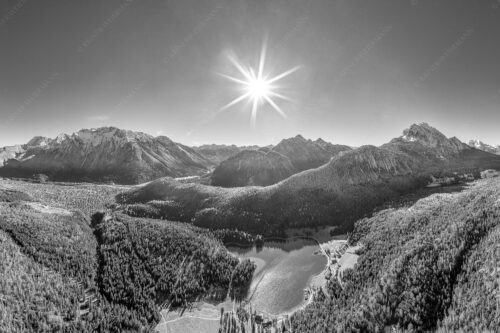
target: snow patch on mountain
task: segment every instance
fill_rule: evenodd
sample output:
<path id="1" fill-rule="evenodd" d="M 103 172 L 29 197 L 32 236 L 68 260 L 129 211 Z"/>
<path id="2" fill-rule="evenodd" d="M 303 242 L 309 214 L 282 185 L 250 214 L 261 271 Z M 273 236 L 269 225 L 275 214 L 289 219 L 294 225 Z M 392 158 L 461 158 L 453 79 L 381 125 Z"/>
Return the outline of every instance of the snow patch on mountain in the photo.
<path id="1" fill-rule="evenodd" d="M 469 142 L 469 146 L 470 146 L 477 149 L 496 154 L 500 154 L 500 145 L 490 145 L 483 142 L 479 140 L 470 140 Z"/>

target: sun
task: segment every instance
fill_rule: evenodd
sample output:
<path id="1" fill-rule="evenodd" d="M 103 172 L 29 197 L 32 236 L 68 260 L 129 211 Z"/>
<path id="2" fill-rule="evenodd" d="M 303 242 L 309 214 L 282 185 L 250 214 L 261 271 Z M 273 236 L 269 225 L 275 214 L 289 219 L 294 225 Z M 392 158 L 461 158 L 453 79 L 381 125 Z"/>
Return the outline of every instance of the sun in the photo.
<path id="1" fill-rule="evenodd" d="M 267 43 L 263 43 L 260 55 L 259 63 L 257 69 L 241 64 L 235 56 L 230 55 L 229 59 L 238 71 L 241 77 L 235 77 L 224 74 L 218 74 L 237 84 L 242 92 L 242 94 L 224 106 L 219 111 L 223 111 L 245 100 L 249 101 L 251 105 L 251 125 L 255 126 L 257 114 L 260 107 L 268 104 L 279 114 L 283 117 L 287 118 L 286 114 L 278 105 L 275 99 L 290 100 L 288 97 L 278 92 L 280 88 L 276 83 L 298 70 L 300 66 L 294 67 L 275 76 L 271 77 L 265 70 L 266 53 L 267 49 Z"/>
<path id="2" fill-rule="evenodd" d="M 269 97 L 272 88 L 271 87 L 267 82 L 267 81 L 263 79 L 256 78 L 248 82 L 248 87 L 247 85 L 246 90 L 250 95 L 252 99 L 256 99 L 261 100 Z"/>

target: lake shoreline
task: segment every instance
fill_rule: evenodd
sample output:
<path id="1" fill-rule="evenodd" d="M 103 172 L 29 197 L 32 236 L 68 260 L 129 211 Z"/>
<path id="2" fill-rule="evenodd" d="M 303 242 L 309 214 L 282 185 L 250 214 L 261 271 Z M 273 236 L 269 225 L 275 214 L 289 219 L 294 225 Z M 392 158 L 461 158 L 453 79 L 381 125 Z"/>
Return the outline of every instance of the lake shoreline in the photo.
<path id="1" fill-rule="evenodd" d="M 266 239 L 262 246 L 254 244 L 225 244 L 229 252 L 240 259 L 257 260 L 258 266 L 256 270 L 252 287 L 249 291 L 250 300 L 243 300 L 244 306 L 269 319 L 275 318 L 279 323 L 284 320 L 288 321 L 293 314 L 302 310 L 312 302 L 319 288 L 325 290 L 326 282 L 326 276 L 330 271 L 332 266 L 332 248 L 337 248 L 343 244 L 347 244 L 347 235 L 330 236 L 330 228 L 326 227 L 318 229 L 295 229 L 288 231 L 288 238 L 272 237 Z M 235 312 L 240 303 L 226 299 L 227 300 L 213 303 L 209 300 L 201 300 L 184 312 L 172 309 L 161 309 L 162 319 L 158 326 L 161 332 L 168 327 L 172 328 L 180 325 L 198 322 L 205 323 L 210 326 L 220 318 L 221 309 L 224 308 L 225 312 Z M 294 289 L 295 299 L 299 298 L 297 292 L 300 288 L 300 303 L 284 311 L 269 311 L 274 305 L 259 306 L 265 299 L 255 300 L 254 297 L 261 297 L 268 294 L 266 290 L 278 290 L 275 296 L 282 296 L 288 294 L 287 289 L 283 290 L 279 288 L 294 287 L 287 283 L 283 283 L 283 279 L 274 281 L 276 274 L 284 274 L 281 270 L 288 266 L 287 272 L 293 274 L 304 274 L 304 260 L 307 264 L 305 267 L 313 268 L 312 262 L 316 262 L 316 273 L 308 277 L 306 283 L 302 282 L 302 286 Z M 262 250 L 266 251 L 266 246 L 268 251 L 281 252 L 280 248 L 286 249 L 284 254 L 275 258 L 263 256 Z M 318 260 L 310 257 L 324 256 L 326 261 L 318 273 Z M 290 271 L 290 265 L 295 265 L 294 260 L 300 260 L 301 264 Z M 314 246 L 307 254 L 303 252 L 302 248 Z M 310 245 L 298 245 L 301 241 L 310 242 Z M 306 289 L 310 291 L 307 299 L 303 296 Z M 294 301 L 285 297 L 283 301 Z M 277 267 L 282 268 L 274 272 Z M 276 288 L 273 283 L 277 283 Z"/>

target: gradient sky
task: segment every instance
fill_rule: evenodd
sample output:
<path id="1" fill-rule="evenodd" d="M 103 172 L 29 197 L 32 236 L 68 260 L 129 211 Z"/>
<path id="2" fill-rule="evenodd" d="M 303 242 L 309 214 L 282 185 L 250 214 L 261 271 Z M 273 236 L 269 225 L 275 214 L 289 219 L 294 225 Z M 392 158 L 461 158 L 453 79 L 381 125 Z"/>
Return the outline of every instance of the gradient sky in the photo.
<path id="1" fill-rule="evenodd" d="M 110 125 L 157 135 L 161 134 L 188 145 L 207 143 L 269 144 L 300 133 L 309 138 L 321 137 L 329 141 L 357 146 L 364 144 L 381 144 L 398 135 L 413 122 L 428 122 L 450 136 L 457 135 L 461 140 L 480 139 L 492 144 L 500 144 L 500 0 L 176 0 L 1 0 L 0 8 L 0 146 L 25 142 L 35 135 L 54 137 L 59 133 Z M 221 113 L 216 112 L 236 96 L 235 86 L 215 73 L 236 74 L 226 55 L 231 52 L 250 65 L 256 65 L 263 38 L 268 35 L 268 71 L 275 74 L 300 64 L 302 68 L 281 82 L 293 102 L 280 102 L 289 119 L 283 119 L 269 107 L 260 108 L 255 129 L 250 126 L 250 108 L 243 103 Z"/>

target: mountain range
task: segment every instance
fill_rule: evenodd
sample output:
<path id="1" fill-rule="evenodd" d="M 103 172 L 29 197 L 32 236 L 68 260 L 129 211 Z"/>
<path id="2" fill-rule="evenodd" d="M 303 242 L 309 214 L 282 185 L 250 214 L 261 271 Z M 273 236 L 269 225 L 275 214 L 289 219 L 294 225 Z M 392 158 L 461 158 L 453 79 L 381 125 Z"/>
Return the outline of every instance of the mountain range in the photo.
<path id="1" fill-rule="evenodd" d="M 214 163 L 191 148 L 175 142 L 165 136 L 154 137 L 148 134 L 110 127 L 104 127 L 97 129 L 85 129 L 71 135 L 63 134 L 53 139 L 42 137 L 35 137 L 26 144 L 17 146 L 5 147 L 0 150 L 0 176 L 29 177 L 36 173 L 47 174 L 52 180 L 62 180 L 79 181 L 83 180 L 96 181 L 110 181 L 127 184 L 134 184 L 149 181 L 156 178 L 165 176 L 178 177 L 205 174 Z"/>
<path id="2" fill-rule="evenodd" d="M 350 149 L 350 147 L 330 144 L 320 139 L 316 141 L 307 140 L 299 135 L 293 138 L 282 140 L 278 145 L 265 147 L 226 145 L 204 145 L 197 147 L 189 147 L 173 141 L 165 136 L 154 137 L 144 133 L 110 127 L 104 127 L 96 129 L 84 129 L 70 135 L 62 133 L 53 139 L 40 136 L 35 137 L 25 144 L 0 148 L 0 176 L 29 178 L 36 174 L 46 174 L 51 180 L 66 181 L 113 182 L 124 184 L 137 184 L 167 176 L 176 178 L 191 176 L 205 176 L 200 180 L 220 186 L 270 185 L 284 179 L 297 172 L 324 164 L 339 151 Z M 210 172 L 215 169 L 210 181 Z"/>
<path id="3" fill-rule="evenodd" d="M 267 147 L 257 150 L 244 150 L 222 162 L 215 168 L 211 178 L 211 184 L 217 186 L 229 187 L 250 186 L 254 185 L 261 186 L 265 186 L 274 184 L 298 172 L 309 169 L 315 168 L 328 162 L 332 157 L 341 152 L 350 150 L 353 148 L 343 145 L 335 145 L 327 142 L 321 139 L 315 141 L 307 140 L 300 135 L 298 135 L 292 138 L 284 139 L 275 146 Z"/>
<path id="4" fill-rule="evenodd" d="M 33 138 L 27 144 L 0 148 L 0 176 L 30 177 L 36 174 L 47 174 L 51 180 L 72 181 L 109 181 L 126 184 L 138 184 L 166 176 L 174 178 L 199 175 L 205 175 L 211 185 L 226 187 L 251 186 L 268 186 L 283 181 L 279 188 L 291 187 L 336 188 L 345 183 L 354 184 L 383 178 L 385 174 L 393 176 L 414 176 L 423 172 L 428 173 L 460 166 L 466 168 L 487 167 L 492 157 L 482 152 L 499 153 L 499 148 L 487 145 L 479 141 L 471 141 L 468 146 L 456 138 L 448 138 L 431 126 L 424 123 L 412 125 L 399 137 L 380 147 L 364 146 L 356 149 L 343 145 L 335 145 L 320 139 L 315 141 L 306 139 L 300 135 L 280 141 L 277 145 L 264 147 L 251 146 L 243 147 L 232 145 L 205 145 L 197 147 L 189 147 L 173 141 L 165 136 L 154 137 L 148 134 L 110 127 L 94 129 L 84 129 L 71 135 L 62 134 L 53 139 L 39 136 Z M 322 173 L 331 173 L 328 177 Z M 308 170 L 312 172 L 300 173 Z"/>
<path id="5" fill-rule="evenodd" d="M 336 225 L 341 230 L 350 230 L 354 221 L 363 216 L 385 201 L 429 184 L 431 177 L 479 177 L 479 171 L 486 169 L 500 169 L 500 156 L 473 148 L 454 137 L 448 138 L 436 129 L 425 123 L 412 125 L 400 136 L 379 147 L 365 146 L 336 155 L 327 164 L 298 173 L 276 184 L 267 187 L 221 188 L 195 184 L 181 184 L 170 178 L 163 178 L 120 195 L 117 199 L 133 214 L 189 221 L 204 227 L 236 227 L 242 230 L 261 232 L 265 230 L 270 234 L 281 234 L 285 228 L 293 226 Z"/>

